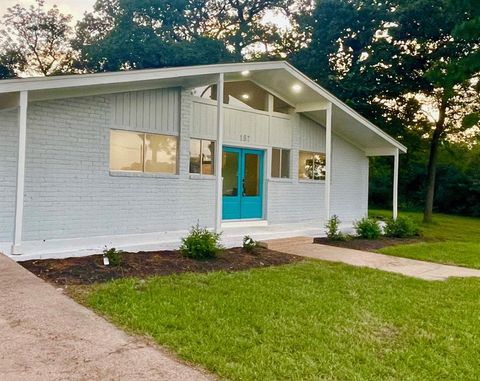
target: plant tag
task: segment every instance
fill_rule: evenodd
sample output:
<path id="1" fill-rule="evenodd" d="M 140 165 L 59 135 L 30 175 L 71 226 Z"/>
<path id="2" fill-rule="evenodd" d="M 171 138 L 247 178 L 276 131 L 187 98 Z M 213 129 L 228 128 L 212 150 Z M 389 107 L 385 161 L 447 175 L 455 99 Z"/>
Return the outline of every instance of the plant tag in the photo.
<path id="1" fill-rule="evenodd" d="M 107 266 L 109 265 L 109 261 L 108 257 L 104 256 L 103 259 L 103 263 L 106 267 Z"/>

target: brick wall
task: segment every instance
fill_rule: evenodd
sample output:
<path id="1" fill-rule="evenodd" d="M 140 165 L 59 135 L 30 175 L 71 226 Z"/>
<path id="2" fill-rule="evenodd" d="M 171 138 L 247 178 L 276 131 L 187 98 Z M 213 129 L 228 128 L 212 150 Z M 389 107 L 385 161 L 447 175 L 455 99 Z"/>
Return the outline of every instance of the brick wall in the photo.
<path id="1" fill-rule="evenodd" d="M 191 114 L 188 102 L 184 102 L 180 110 L 181 114 L 178 164 L 179 174 L 171 176 L 151 174 L 110 174 L 109 166 L 110 97 L 98 96 L 32 103 L 29 108 L 27 142 L 24 231 L 23 240 L 36 240 L 93 236 L 131 234 L 186 229 L 198 220 L 203 224 L 213 225 L 214 180 L 189 180 L 188 169 L 188 140 Z"/>

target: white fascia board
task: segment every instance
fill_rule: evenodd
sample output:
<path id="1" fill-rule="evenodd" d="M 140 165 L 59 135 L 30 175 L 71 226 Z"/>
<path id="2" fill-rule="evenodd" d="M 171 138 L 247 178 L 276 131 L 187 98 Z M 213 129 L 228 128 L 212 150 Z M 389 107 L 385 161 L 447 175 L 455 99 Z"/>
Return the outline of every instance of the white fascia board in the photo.
<path id="1" fill-rule="evenodd" d="M 100 85 L 147 81 L 152 80 L 178 78 L 212 74 L 240 72 L 244 70 L 262 70 L 285 69 L 286 65 L 284 61 L 272 62 L 240 63 L 227 64 L 205 65 L 145 70 L 88 74 L 34 78 L 3 80 L 0 81 L 0 93 L 54 89 Z"/>
<path id="2" fill-rule="evenodd" d="M 312 80 L 293 66 L 286 62 L 284 62 L 286 70 L 298 79 L 332 103 L 343 111 L 350 115 L 362 124 L 371 130 L 404 153 L 407 153 L 407 148 L 373 124 L 354 110 Z"/>

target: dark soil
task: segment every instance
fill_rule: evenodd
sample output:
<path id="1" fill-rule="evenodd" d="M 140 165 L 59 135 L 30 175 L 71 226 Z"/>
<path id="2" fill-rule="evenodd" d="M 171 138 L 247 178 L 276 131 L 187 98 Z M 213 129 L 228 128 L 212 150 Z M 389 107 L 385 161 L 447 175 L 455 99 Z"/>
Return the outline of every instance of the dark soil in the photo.
<path id="1" fill-rule="evenodd" d="M 261 248 L 256 249 L 254 254 L 249 253 L 241 248 L 226 249 L 218 258 L 200 261 L 186 258 L 181 255 L 179 251 L 165 251 L 130 253 L 123 253 L 121 266 L 104 266 L 102 254 L 85 257 L 61 259 L 32 260 L 19 263 L 25 268 L 46 281 L 59 285 L 84 285 L 105 282 L 115 279 L 129 277 L 146 277 L 156 275 L 166 275 L 190 272 L 231 271 L 238 271 L 262 267 L 281 265 L 301 261 L 301 257 Z"/>
<path id="2" fill-rule="evenodd" d="M 323 238 L 314 238 L 314 243 L 347 248 L 352 249 L 368 251 L 373 251 L 378 250 L 384 247 L 402 244 L 407 244 L 420 242 L 422 240 L 419 238 L 389 238 L 383 237 L 379 239 L 375 240 L 371 240 L 355 238 L 349 239 L 345 241 L 331 241 L 326 238 L 322 237 Z"/>

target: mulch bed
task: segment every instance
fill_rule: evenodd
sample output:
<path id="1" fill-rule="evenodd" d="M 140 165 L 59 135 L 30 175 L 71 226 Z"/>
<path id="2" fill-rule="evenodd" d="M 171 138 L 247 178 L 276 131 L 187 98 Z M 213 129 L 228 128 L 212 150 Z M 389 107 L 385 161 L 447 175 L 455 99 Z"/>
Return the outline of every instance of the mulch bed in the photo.
<path id="1" fill-rule="evenodd" d="M 129 253 L 123 253 L 121 265 L 116 267 L 112 266 L 104 266 L 102 254 L 85 257 L 61 259 L 32 260 L 19 263 L 25 268 L 41 278 L 51 283 L 59 285 L 86 285 L 105 282 L 115 279 L 129 277 L 146 277 L 156 275 L 168 275 L 189 272 L 232 271 L 240 271 L 255 268 L 287 264 L 303 260 L 303 258 L 262 248 L 257 249 L 252 255 L 241 248 L 226 249 L 218 258 L 206 260 L 194 260 L 183 257 L 179 251 L 164 251 Z"/>
<path id="2" fill-rule="evenodd" d="M 389 238 L 383 237 L 379 239 L 375 240 L 371 240 L 354 238 L 344 241 L 330 241 L 326 238 L 322 237 L 323 238 L 314 238 L 314 243 L 346 248 L 360 250 L 369 251 L 373 251 L 378 250 L 384 247 L 396 245 L 403 244 L 417 243 L 423 241 L 419 238 L 411 238 L 407 239 L 403 238 Z"/>

